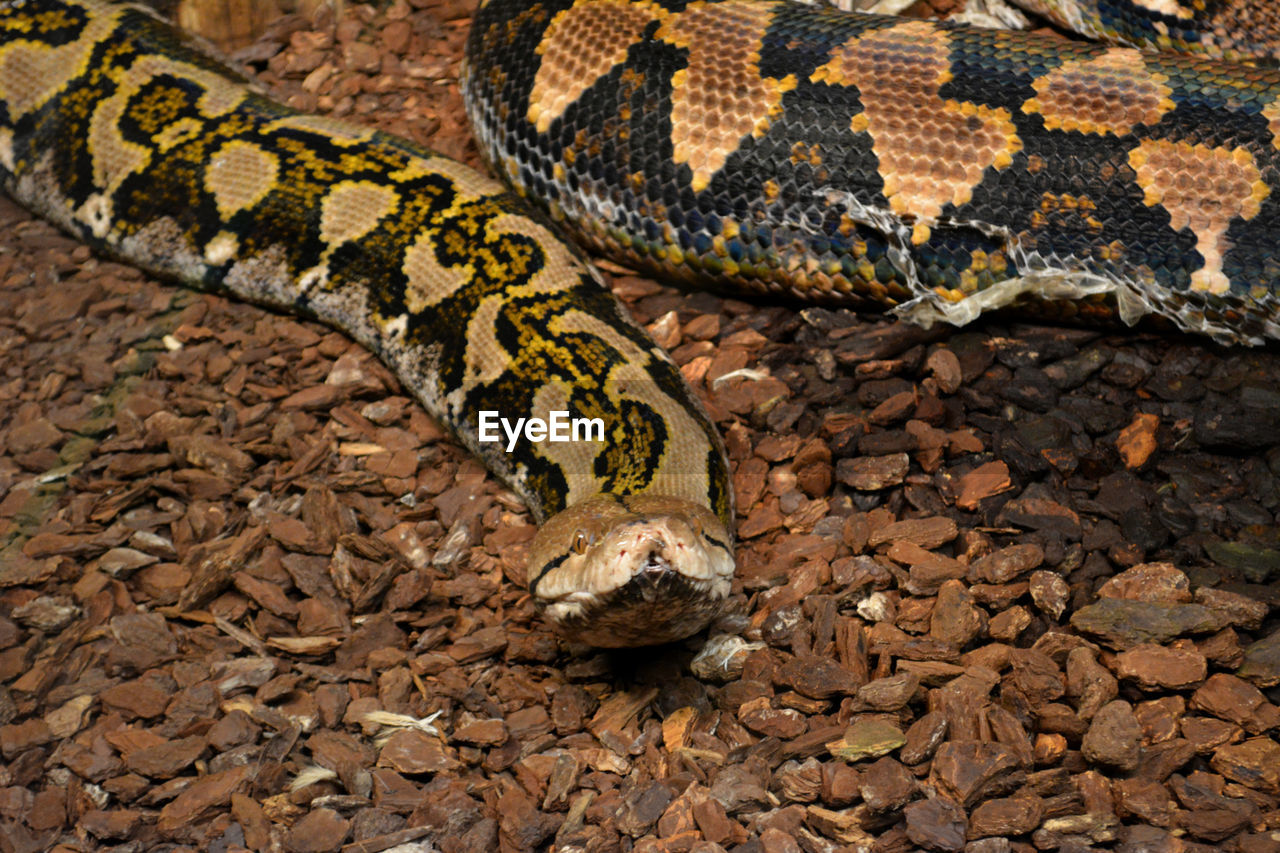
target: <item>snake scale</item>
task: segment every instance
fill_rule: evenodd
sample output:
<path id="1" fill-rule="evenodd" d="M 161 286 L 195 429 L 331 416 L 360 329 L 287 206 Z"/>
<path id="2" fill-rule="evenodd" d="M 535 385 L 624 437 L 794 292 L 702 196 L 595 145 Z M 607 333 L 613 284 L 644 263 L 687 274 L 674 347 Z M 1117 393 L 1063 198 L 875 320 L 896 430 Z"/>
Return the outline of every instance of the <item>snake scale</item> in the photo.
<path id="1" fill-rule="evenodd" d="M 525 499 L 541 527 L 530 549 L 528 588 L 551 623 L 566 636 L 603 647 L 654 644 L 690 635 L 716 616 L 734 574 L 730 476 L 721 439 L 672 362 L 627 316 L 577 250 L 554 236 L 559 221 L 588 246 L 672 277 L 831 301 L 888 306 L 917 321 L 961 321 L 1030 293 L 1066 315 L 1160 313 L 1186 328 L 1240 343 L 1276 336 L 1278 270 L 1280 77 L 1272 71 L 890 17 L 859 16 L 768 0 L 489 0 L 475 18 L 463 80 L 472 122 L 493 169 L 548 212 L 538 213 L 496 181 L 397 137 L 281 107 L 148 11 L 94 0 L 0 1 L 0 183 L 17 200 L 91 245 L 163 277 L 323 320 L 377 353 L 424 406 Z M 520 435 L 509 446 L 482 441 L 480 411 L 546 419 L 556 410 L 602 421 L 606 439 L 555 444 Z M 1127 20 L 1173 45 L 1184 10 L 1172 0 L 1096 3 L 1087 20 L 1108 35 Z M 1136 18 L 1113 14 L 1120 5 L 1145 11 Z M 1078 20 L 1087 4 L 1063 3 Z"/>

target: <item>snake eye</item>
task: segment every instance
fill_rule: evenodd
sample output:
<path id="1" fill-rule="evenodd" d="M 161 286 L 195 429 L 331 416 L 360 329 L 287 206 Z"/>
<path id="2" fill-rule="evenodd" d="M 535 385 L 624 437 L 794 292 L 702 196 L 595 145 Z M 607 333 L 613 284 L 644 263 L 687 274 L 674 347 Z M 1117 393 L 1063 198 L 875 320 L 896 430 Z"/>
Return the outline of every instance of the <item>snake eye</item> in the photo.
<path id="1" fill-rule="evenodd" d="M 594 541 L 594 535 L 588 532 L 582 531 L 578 531 L 575 535 L 571 548 L 574 553 L 580 555 L 584 554 Z"/>
<path id="2" fill-rule="evenodd" d="M 689 527 L 694 538 L 698 539 L 702 538 L 704 531 L 701 520 L 695 516 L 689 519 Z"/>

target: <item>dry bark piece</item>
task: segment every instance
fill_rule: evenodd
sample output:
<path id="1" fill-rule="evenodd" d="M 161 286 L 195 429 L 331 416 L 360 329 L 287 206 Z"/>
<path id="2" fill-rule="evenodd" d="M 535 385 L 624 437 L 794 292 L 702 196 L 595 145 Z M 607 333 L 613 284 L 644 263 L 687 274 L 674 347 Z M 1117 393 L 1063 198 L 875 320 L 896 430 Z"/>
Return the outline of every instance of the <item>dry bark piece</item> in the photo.
<path id="1" fill-rule="evenodd" d="M 163 837 L 181 838 L 199 830 L 199 821 L 206 818 L 212 810 L 228 806 L 233 794 L 242 793 L 253 777 L 255 769 L 247 766 L 239 766 L 198 778 L 185 787 L 177 797 L 160 811 L 156 826 Z"/>
<path id="2" fill-rule="evenodd" d="M 1115 671 L 1118 678 L 1135 680 L 1141 687 L 1148 690 L 1165 689 L 1184 689 L 1198 686 L 1207 676 L 1207 662 L 1204 656 L 1194 649 L 1174 648 L 1150 644 L 1141 644 L 1117 655 L 1115 661 Z"/>
<path id="3" fill-rule="evenodd" d="M 804 715 L 792 709 L 773 707 L 773 701 L 766 697 L 760 697 L 740 705 L 737 714 L 738 719 L 746 728 L 766 736 L 773 736 L 785 740 L 790 740 L 804 733 L 808 727 Z"/>
<path id="4" fill-rule="evenodd" d="M 907 806 L 903 812 L 906 823 L 906 832 L 911 841 L 929 850 L 946 851 L 964 851 L 968 823 L 964 810 L 956 803 L 945 797 L 936 797 L 918 801 Z"/>
<path id="5" fill-rule="evenodd" d="M 81 615 L 81 610 L 70 598 L 63 596 L 39 596 L 24 604 L 14 608 L 10 614 L 13 620 L 27 629 L 44 633 L 57 633 L 68 626 Z"/>
<path id="6" fill-rule="evenodd" d="M 954 539 L 959 534 L 954 520 L 944 517 L 930 517 L 932 518 L 909 519 L 892 523 L 878 529 L 869 535 L 867 543 L 872 548 L 887 542 L 906 542 L 926 550 L 936 548 Z"/>
<path id="7" fill-rule="evenodd" d="M 978 559 L 970 565 L 969 575 L 972 580 L 995 584 L 1007 583 L 1039 566 L 1044 560 L 1043 550 L 1036 544 L 1026 544 L 1006 547 Z"/>
<path id="8" fill-rule="evenodd" d="M 902 483 L 909 469 L 910 461 L 907 453 L 897 453 L 884 456 L 872 456 L 838 460 L 835 472 L 836 480 L 860 491 L 875 491 Z"/>
<path id="9" fill-rule="evenodd" d="M 1097 602 L 1075 611 L 1071 618 L 1071 625 L 1084 633 L 1098 636 L 1113 647 L 1124 650 L 1146 643 L 1160 644 L 1186 634 L 1207 633 L 1222 628 L 1221 620 L 1207 608 L 1197 604 L 1169 604 L 1113 598 L 1102 598 Z"/>
<path id="10" fill-rule="evenodd" d="M 869 845 L 875 841 L 874 837 L 868 834 L 862 827 L 862 815 L 851 811 L 837 811 L 816 806 L 807 806 L 805 820 L 806 825 L 825 838 L 847 845 Z"/>
<path id="11" fill-rule="evenodd" d="M 998 743 L 970 740 L 952 740 L 942 744 L 935 753 L 929 778 L 939 790 L 967 808 L 971 807 L 981 800 L 1017 789 L 1025 778 L 1016 753 L 1008 747 Z"/>
<path id="12" fill-rule="evenodd" d="M 1058 534 L 1070 541 L 1078 541 L 1081 537 L 1081 523 L 1079 514 L 1055 500 L 1045 497 L 1037 497 L 1033 492 L 1033 486 L 1024 491 L 1021 496 L 1012 499 L 1002 507 L 997 517 L 997 523 L 1013 525 L 1030 529 Z M 1051 451 L 1041 451 L 1047 454 Z"/>
<path id="13" fill-rule="evenodd" d="M 1013 485 L 1007 465 L 1002 460 L 983 464 L 961 477 L 958 486 L 958 495 L 955 501 L 957 507 L 963 510 L 975 510 L 983 500 L 1013 489 Z"/>
<path id="14" fill-rule="evenodd" d="M 1244 654 L 1244 659 L 1235 673 L 1239 676 L 1250 681 L 1260 688 L 1269 688 L 1280 684 L 1280 629 L 1246 647 Z"/>
<path id="15" fill-rule="evenodd" d="M 694 676 L 704 681 L 719 682 L 732 682 L 741 676 L 745 662 L 750 653 L 764 647 L 763 643 L 751 643 L 734 634 L 716 634 L 710 638 L 690 664 L 690 669 Z"/>
<path id="16" fill-rule="evenodd" d="M 1254 631 L 1260 628 L 1269 611 L 1269 607 L 1264 601 L 1226 590 L 1221 590 L 1208 587 L 1200 587 L 1195 591 L 1194 600 L 1220 615 L 1223 621 L 1245 630 Z"/>
<path id="17" fill-rule="evenodd" d="M 931 758 L 946 736 L 947 730 L 947 716 L 941 712 L 931 711 L 918 718 L 907 731 L 904 744 L 899 755 L 902 762 L 908 765 L 917 765 Z"/>
<path id="18" fill-rule="evenodd" d="M 1164 562 L 1138 564 L 1108 579 L 1098 590 L 1098 598 L 1118 598 L 1174 604 L 1186 603 L 1192 600 L 1189 578 L 1170 563 Z"/>
<path id="19" fill-rule="evenodd" d="M 144 811 L 132 809 L 95 810 L 86 811 L 78 820 L 78 825 L 100 840 L 125 840 L 134 835 L 144 817 Z M 51 828 L 38 818 L 38 813 L 34 810 L 28 815 L 27 822 L 34 829 Z"/>
<path id="20" fill-rule="evenodd" d="M 350 831 L 351 823 L 332 809 L 320 807 L 312 809 L 292 826 L 286 836 L 286 843 L 289 849 L 298 853 L 325 853 L 338 850 L 346 840 Z"/>
<path id="21" fill-rule="evenodd" d="M 908 670 L 895 675 L 873 680 L 859 688 L 856 695 L 861 706 L 867 709 L 877 711 L 895 711 L 904 707 L 915 695 L 920 686 L 920 679 L 918 675 Z"/>
<path id="22" fill-rule="evenodd" d="M 1010 671 L 1007 682 L 1031 702 L 1032 706 L 1041 706 L 1061 697 L 1065 691 L 1065 682 L 1061 670 L 1050 656 L 1035 649 L 1015 649 L 1010 652 Z"/>
<path id="23" fill-rule="evenodd" d="M 1068 653 L 1066 667 L 1066 693 L 1077 700 L 1076 713 L 1083 720 L 1090 720 L 1105 705 L 1116 698 L 1118 691 L 1118 682 L 1108 669 L 1099 664 L 1092 649 L 1081 647 L 1072 650 Z"/>
<path id="24" fill-rule="evenodd" d="M 961 384 L 962 376 L 960 361 L 952 350 L 943 347 L 939 347 L 931 352 L 925 363 L 925 367 L 931 374 L 937 384 L 938 389 L 946 394 L 951 394 L 958 390 Z"/>
<path id="25" fill-rule="evenodd" d="M 817 699 L 824 699 L 838 695 L 851 695 L 858 692 L 862 685 L 855 674 L 835 661 L 819 658 L 803 658 L 795 657 L 787 661 L 779 670 L 776 677 L 778 682 L 792 688 L 802 695 Z"/>
<path id="26" fill-rule="evenodd" d="M 1012 797 L 991 799 L 979 804 L 969 815 L 968 838 L 979 838 L 991 836 L 1015 836 L 1030 833 L 1038 827 L 1044 815 L 1044 807 L 1042 799 L 1034 794 L 1024 794 Z"/>
<path id="27" fill-rule="evenodd" d="M 1166 787 L 1152 780 L 1143 778 L 1117 779 L 1113 785 L 1116 799 L 1117 813 L 1123 817 L 1136 817 L 1151 825 L 1167 827 L 1171 825 L 1177 810 L 1177 804 Z"/>
<path id="28" fill-rule="evenodd" d="M 129 770 L 154 779 L 170 779 L 177 775 L 192 764 L 204 753 L 206 746 L 205 738 L 196 736 L 169 741 L 164 741 L 148 747 L 132 750 L 125 758 L 125 765 Z"/>
<path id="29" fill-rule="evenodd" d="M 906 742 L 903 734 L 897 726 L 881 718 L 863 716 L 854 720 L 840 739 L 826 744 L 828 750 L 832 756 L 849 762 L 853 762 L 884 755 L 902 746 Z"/>
<path id="30" fill-rule="evenodd" d="M 1214 673 L 1195 691 L 1190 700 L 1190 707 L 1236 723 L 1255 733 L 1261 733 L 1280 726 L 1280 707 L 1268 702 L 1260 690 L 1242 679 L 1223 673 Z"/>
<path id="31" fill-rule="evenodd" d="M 928 595 L 934 593 L 944 581 L 963 578 L 967 572 L 967 566 L 954 558 L 928 551 L 916 544 L 905 541 L 895 541 L 884 554 L 890 559 L 909 567 L 910 577 L 907 587 L 908 591 L 918 595 Z"/>
<path id="32" fill-rule="evenodd" d="M 1139 703 L 1134 708 L 1134 713 L 1143 731 L 1145 741 L 1152 744 L 1166 742 L 1178 736 L 1179 730 L 1179 722 L 1183 720 L 1186 710 L 1186 701 L 1180 696 L 1168 696 Z"/>
<path id="33" fill-rule="evenodd" d="M 1081 751 L 1088 760 L 1108 767 L 1127 772 L 1135 770 L 1139 762 L 1142 739 L 1141 728 L 1131 706 L 1123 700 L 1115 700 L 1102 707 L 1095 715 L 1082 741 Z"/>
<path id="34" fill-rule="evenodd" d="M 1184 718 L 1180 721 L 1179 730 L 1182 736 L 1198 754 L 1209 755 L 1216 751 L 1218 747 L 1228 743 L 1236 743 L 1243 739 L 1243 732 L 1241 728 L 1231 723 L 1209 717 L 1197 717 L 1193 716 Z"/>
<path id="35" fill-rule="evenodd" d="M 932 637 L 957 649 L 964 648 L 984 632 L 987 624 L 986 614 L 974 604 L 973 599 L 964 583 L 958 580 L 948 580 L 940 586 L 929 621 L 929 633 Z"/>
<path id="36" fill-rule="evenodd" d="M 1070 587 L 1062 577 L 1055 573 L 1038 569 L 1031 574 L 1029 582 L 1029 591 L 1033 601 L 1040 611 L 1051 616 L 1056 620 L 1061 618 L 1065 612 L 1070 601 Z"/>
<path id="37" fill-rule="evenodd" d="M 1157 448 L 1156 434 L 1159 423 L 1159 415 L 1144 413 L 1136 413 L 1131 423 L 1121 431 L 1116 440 L 1116 446 L 1127 468 L 1134 469 L 1142 467 L 1148 460 Z"/>
<path id="38" fill-rule="evenodd" d="M 203 547 L 198 546 L 189 553 L 184 565 L 190 573 L 190 580 L 178 599 L 177 605 L 180 610 L 190 610 L 202 605 L 221 592 L 231 580 L 235 572 L 242 568 L 249 557 L 257 552 L 268 535 L 262 527 L 253 527 L 233 539 L 220 541 Z"/>
<path id="39" fill-rule="evenodd" d="M 402 729 L 393 733 L 379 752 L 376 766 L 389 768 L 405 774 L 433 773 L 448 772 L 459 768 L 461 763 L 451 754 L 452 750 L 442 744 L 438 738 L 417 729 Z"/>
<path id="40" fill-rule="evenodd" d="M 918 788 L 917 780 L 904 765 L 890 757 L 886 756 L 872 763 L 864 769 L 859 779 L 860 793 L 867 806 L 873 810 L 883 812 L 892 811 L 902 807 L 913 797 Z"/>
<path id="41" fill-rule="evenodd" d="M 979 735 L 980 710 L 988 704 L 990 691 L 1000 682 L 1000 676 L 995 672 L 980 666 L 969 666 L 958 676 L 950 679 L 944 686 L 930 691 L 928 699 L 928 710 L 941 712 L 945 717 L 949 740 L 977 740 Z"/>
<path id="42" fill-rule="evenodd" d="M 992 638 L 1009 642 L 1014 642 L 1031 624 L 1032 618 L 1029 612 L 1019 604 L 998 613 L 990 619 L 988 626 L 988 633 Z"/>
<path id="43" fill-rule="evenodd" d="M 485 719 L 472 722 L 454 729 L 451 739 L 455 742 L 484 747 L 501 745 L 507 741 L 509 735 L 505 723 L 500 719 Z"/>
<path id="44" fill-rule="evenodd" d="M 1274 796 L 1280 794 L 1280 744 L 1270 737 L 1256 737 L 1239 744 L 1223 746 L 1214 751 L 1210 762 L 1214 769 L 1227 778 Z"/>

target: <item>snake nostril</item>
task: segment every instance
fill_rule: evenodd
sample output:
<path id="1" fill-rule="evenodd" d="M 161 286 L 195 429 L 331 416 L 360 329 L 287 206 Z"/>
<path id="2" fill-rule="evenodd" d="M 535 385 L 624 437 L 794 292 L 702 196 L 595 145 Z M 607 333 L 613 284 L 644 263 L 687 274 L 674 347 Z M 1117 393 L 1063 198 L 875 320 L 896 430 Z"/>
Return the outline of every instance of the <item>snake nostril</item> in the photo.
<path id="1" fill-rule="evenodd" d="M 665 548 L 662 543 L 651 541 L 646 549 L 645 555 L 643 561 L 645 571 L 663 570 L 668 566 L 668 561 L 664 553 Z"/>

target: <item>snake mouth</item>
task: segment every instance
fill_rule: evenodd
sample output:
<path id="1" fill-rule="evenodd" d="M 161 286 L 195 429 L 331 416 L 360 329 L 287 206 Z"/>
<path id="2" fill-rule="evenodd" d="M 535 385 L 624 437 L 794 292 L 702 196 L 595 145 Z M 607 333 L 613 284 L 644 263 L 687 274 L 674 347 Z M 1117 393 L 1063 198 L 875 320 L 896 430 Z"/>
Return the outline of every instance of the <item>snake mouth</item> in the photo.
<path id="1" fill-rule="evenodd" d="M 546 607 L 544 613 L 562 635 L 593 646 L 619 648 L 662 644 L 680 640 L 702 629 L 720 612 L 724 597 L 712 583 L 685 576 L 662 556 L 655 556 L 638 569 L 631 579 L 616 589 L 600 594 L 587 591 L 580 591 Z"/>
<path id="2" fill-rule="evenodd" d="M 624 586 L 622 590 L 634 590 L 639 594 L 652 596 L 658 593 L 663 586 L 686 579 L 675 570 L 671 562 L 665 555 L 666 544 L 659 541 L 652 544 L 649 555 L 640 560 L 638 569 L 630 582 Z"/>
<path id="3" fill-rule="evenodd" d="M 734 565 L 728 534 L 708 509 L 669 498 L 642 497 L 621 499 L 607 496 L 567 510 L 547 522 L 531 550 L 531 591 L 540 610 L 557 631 L 569 639 L 600 647 L 629 647 L 661 644 L 681 639 L 701 630 L 719 613 L 730 589 Z"/>

